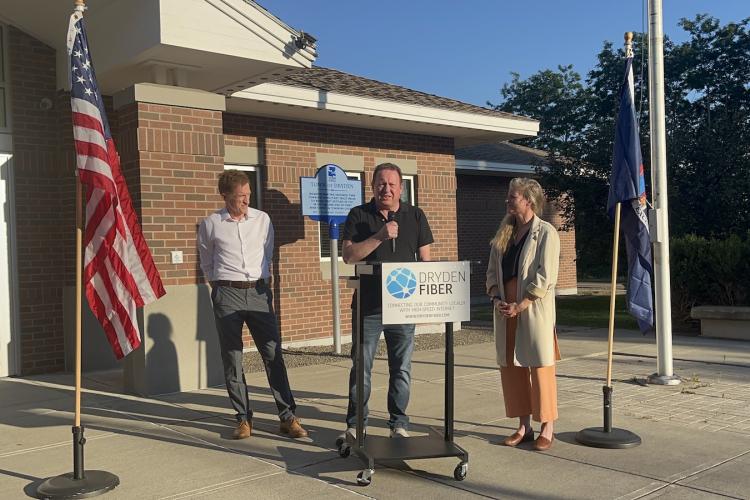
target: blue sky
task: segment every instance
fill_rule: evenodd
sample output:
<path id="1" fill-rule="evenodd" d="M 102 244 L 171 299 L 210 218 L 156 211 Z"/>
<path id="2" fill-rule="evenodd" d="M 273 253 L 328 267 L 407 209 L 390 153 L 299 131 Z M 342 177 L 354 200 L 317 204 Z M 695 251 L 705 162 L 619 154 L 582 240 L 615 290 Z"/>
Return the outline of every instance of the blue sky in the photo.
<path id="1" fill-rule="evenodd" d="M 462 2 L 441 0 L 380 0 L 376 2 L 359 0 L 257 0 L 260 4 L 294 28 L 309 32 L 318 39 L 319 65 L 479 105 L 500 101 L 499 88 L 511 79 L 510 72 L 515 71 L 525 78 L 539 70 L 570 64 L 583 75 L 595 65 L 595 57 L 606 39 L 621 45 L 624 31 L 643 31 L 643 1 L 629 0 L 466 0 Z M 680 41 L 686 38 L 676 22 L 683 17 L 693 18 L 697 13 L 707 13 L 719 19 L 722 24 L 750 17 L 750 0 L 663 0 L 664 32 L 674 40 Z"/>

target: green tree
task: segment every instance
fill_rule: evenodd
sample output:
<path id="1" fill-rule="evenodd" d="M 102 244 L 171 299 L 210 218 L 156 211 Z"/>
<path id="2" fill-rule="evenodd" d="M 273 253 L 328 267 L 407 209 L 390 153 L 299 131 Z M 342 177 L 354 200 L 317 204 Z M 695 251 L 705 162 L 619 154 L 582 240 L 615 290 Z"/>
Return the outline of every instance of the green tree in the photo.
<path id="1" fill-rule="evenodd" d="M 741 22 L 720 26 L 716 19 L 703 15 L 691 20 L 682 20 L 681 25 L 690 35 L 690 40 L 672 49 L 669 61 L 673 68 L 669 88 L 668 138 L 669 192 L 671 228 L 676 235 L 693 233 L 703 236 L 725 237 L 731 234 L 742 234 L 750 225 L 750 34 L 748 30 L 749 18 Z"/>
<path id="2" fill-rule="evenodd" d="M 750 52 L 749 19 L 723 26 L 706 14 L 691 20 L 681 20 L 680 25 L 690 36 L 686 42 L 676 45 L 665 39 L 665 88 L 668 162 L 668 192 L 671 234 L 726 235 L 745 231 L 750 225 Z M 560 66 L 557 71 L 543 70 L 523 81 L 516 73 L 501 89 L 503 100 L 496 108 L 540 120 L 540 136 L 518 142 L 548 151 L 548 164 L 539 170 L 541 181 L 551 198 L 556 198 L 567 222 L 576 228 L 578 268 L 581 274 L 607 276 L 611 251 L 612 224 L 605 213 L 619 91 L 624 74 L 624 51 L 606 42 L 597 57 L 597 63 L 583 82 L 572 66 Z M 649 193 L 650 177 L 649 139 L 646 37 L 636 33 L 634 45 L 634 67 L 641 142 Z"/>
<path id="3" fill-rule="evenodd" d="M 544 125 L 538 136 L 527 140 L 526 145 L 547 151 L 571 156 L 578 152 L 577 147 L 579 143 L 577 136 L 585 125 L 584 105 L 588 97 L 588 91 L 584 86 L 578 73 L 574 71 L 572 65 L 558 67 L 557 71 L 547 70 L 541 71 L 522 81 L 518 73 L 512 73 L 512 81 L 500 90 L 505 102 L 497 108 L 504 111 L 529 116 L 541 120 Z"/>

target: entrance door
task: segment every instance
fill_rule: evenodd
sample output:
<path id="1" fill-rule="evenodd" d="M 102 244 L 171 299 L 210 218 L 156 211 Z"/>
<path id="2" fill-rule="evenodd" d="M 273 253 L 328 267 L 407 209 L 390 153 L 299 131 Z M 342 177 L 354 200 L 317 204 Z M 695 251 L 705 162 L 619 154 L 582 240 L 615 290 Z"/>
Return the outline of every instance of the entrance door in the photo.
<path id="1" fill-rule="evenodd" d="M 15 272 L 12 263 L 14 253 L 13 222 L 13 202 L 11 189 L 12 183 L 12 155 L 0 151 L 0 293 L 0 377 L 18 374 L 19 368 L 17 356 L 18 350 L 18 339 L 13 327 L 15 314 Z"/>

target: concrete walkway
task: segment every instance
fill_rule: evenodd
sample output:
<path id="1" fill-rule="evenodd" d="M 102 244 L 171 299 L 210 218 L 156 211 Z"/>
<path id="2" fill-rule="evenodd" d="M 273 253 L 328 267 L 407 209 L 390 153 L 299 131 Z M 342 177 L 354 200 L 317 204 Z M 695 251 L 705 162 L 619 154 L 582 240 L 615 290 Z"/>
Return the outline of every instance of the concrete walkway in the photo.
<path id="1" fill-rule="evenodd" d="M 120 394 L 115 390 L 117 373 L 88 374 L 83 398 L 87 468 L 117 473 L 122 484 L 102 498 L 305 498 L 500 498 L 554 499 L 559 498 L 750 498 L 750 343 L 691 337 L 674 337 L 675 372 L 685 379 L 681 385 L 669 387 L 647 385 L 644 379 L 656 369 L 654 341 L 633 332 L 617 332 L 614 371 L 614 425 L 642 436 L 643 445 L 627 450 L 594 449 L 578 445 L 573 437 L 581 428 L 602 425 L 601 388 L 606 371 L 606 331 L 598 329 L 561 330 L 560 341 L 564 359 L 558 366 L 560 418 L 556 425 L 556 441 L 551 451 L 542 454 L 525 445 L 513 449 L 495 444 L 514 431 L 516 421 L 505 418 L 492 343 L 456 347 L 456 441 L 470 453 L 468 478 L 460 483 L 451 477 L 458 459 L 415 460 L 378 465 L 370 487 L 357 486 L 356 475 L 363 467 L 357 457 L 339 458 L 333 443 L 343 427 L 348 362 L 333 359 L 326 364 L 291 369 L 290 376 L 301 416 L 312 437 L 300 442 L 279 436 L 275 410 L 263 373 L 249 376 L 255 408 L 254 437 L 241 441 L 230 440 L 233 421 L 223 387 L 150 399 Z M 0 380 L 0 499 L 29 498 L 44 478 L 72 470 L 71 434 L 73 397 L 70 375 Z M 443 354 L 441 349 L 414 353 L 411 412 L 414 435 L 426 433 L 429 426 L 442 426 L 443 402 Z M 370 435 L 386 435 L 387 364 L 379 359 L 374 372 Z"/>

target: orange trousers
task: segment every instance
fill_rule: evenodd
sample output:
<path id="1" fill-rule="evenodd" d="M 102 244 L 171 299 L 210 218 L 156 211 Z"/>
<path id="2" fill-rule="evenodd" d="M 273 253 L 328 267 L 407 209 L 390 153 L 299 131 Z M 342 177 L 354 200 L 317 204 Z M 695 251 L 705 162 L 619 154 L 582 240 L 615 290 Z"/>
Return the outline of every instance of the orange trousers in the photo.
<path id="1" fill-rule="evenodd" d="M 531 415 L 532 419 L 538 422 L 546 422 L 558 419 L 556 378 L 555 365 L 539 367 L 523 367 L 514 365 L 515 337 L 517 326 L 517 318 L 506 318 L 506 366 L 500 366 L 502 386 L 507 417 L 521 417 Z M 514 278 L 505 285 L 505 296 L 507 302 L 517 302 L 516 291 L 518 279 Z"/>

